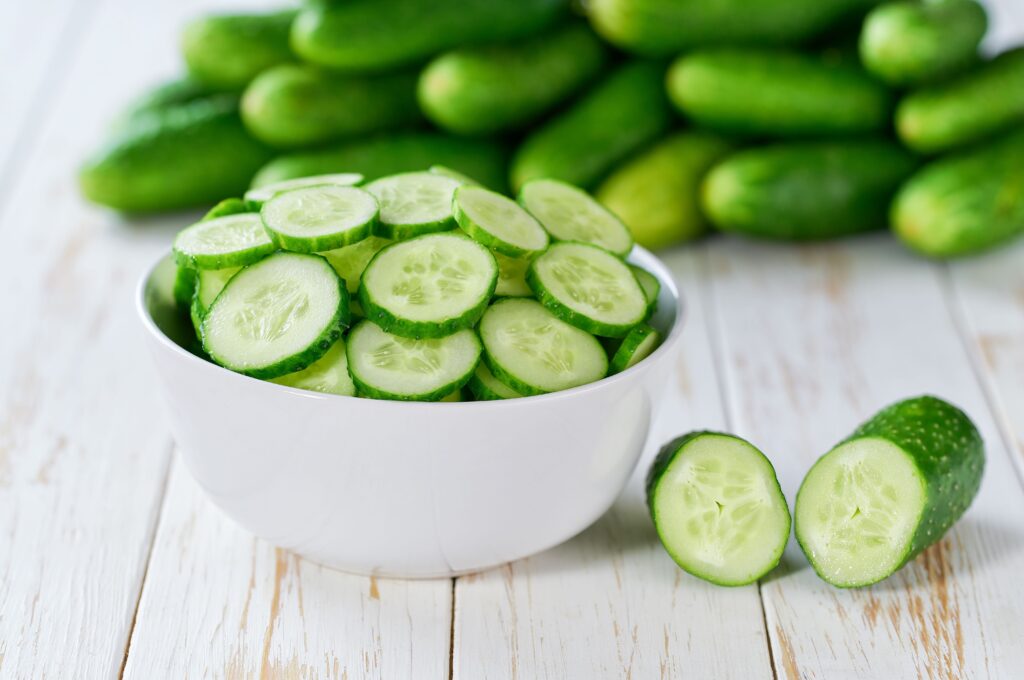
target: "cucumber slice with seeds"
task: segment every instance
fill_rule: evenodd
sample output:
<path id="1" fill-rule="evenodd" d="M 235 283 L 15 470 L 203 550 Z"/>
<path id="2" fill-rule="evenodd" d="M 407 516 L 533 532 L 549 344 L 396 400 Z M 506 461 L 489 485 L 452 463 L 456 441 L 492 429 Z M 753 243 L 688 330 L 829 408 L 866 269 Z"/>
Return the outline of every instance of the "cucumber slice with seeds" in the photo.
<path id="1" fill-rule="evenodd" d="M 392 241 L 374 236 L 368 237 L 352 245 L 333 250 L 325 251 L 320 253 L 327 260 L 346 283 L 349 292 L 353 294 L 357 292 L 363 271 L 377 252 L 393 242 Z"/>
<path id="2" fill-rule="evenodd" d="M 521 188 L 518 199 L 525 209 L 537 219 L 554 240 L 589 243 L 603 248 L 621 257 L 627 256 L 633 245 L 633 238 L 627 227 L 615 216 L 584 191 L 567 183 L 549 179 L 527 181 Z"/>
<path id="3" fill-rule="evenodd" d="M 467 385 L 477 400 L 499 400 L 517 398 L 524 396 L 495 378 L 484 362 L 481 362 Z"/>
<path id="4" fill-rule="evenodd" d="M 608 337 L 624 337 L 632 328 L 645 319 L 648 307 L 647 298 L 629 267 L 613 255 L 595 246 L 582 243 L 557 243 L 532 261 L 527 271 L 526 280 L 539 301 L 561 319 L 590 333 Z"/>
<path id="5" fill-rule="evenodd" d="M 425 234 L 450 230 L 456 227 L 452 209 L 452 203 L 455 191 L 461 183 L 453 178 L 427 172 L 412 172 L 384 177 L 367 184 L 364 188 L 376 197 L 380 206 L 380 216 L 374 235 L 394 240 L 402 240 Z"/>
<path id="6" fill-rule="evenodd" d="M 512 257 L 529 256 L 544 250 L 549 244 L 548 234 L 538 222 L 516 202 L 500 194 L 478 186 L 461 186 L 455 191 L 453 208 L 456 221 L 460 228 L 475 240 L 497 252 Z"/>
<path id="7" fill-rule="evenodd" d="M 670 442 L 659 452 L 649 471 L 646 484 L 648 506 L 660 540 L 672 559 L 687 572 L 718 585 L 737 586 L 753 583 L 778 564 L 788 540 L 791 522 L 788 508 L 771 463 L 758 449 L 738 437 L 712 432 L 693 432 Z"/>
<path id="8" fill-rule="evenodd" d="M 302 370 L 322 357 L 339 338 L 349 318 L 347 290 L 341 280 L 324 258 L 314 255 L 279 252 L 243 269 L 234 275 L 216 298 L 201 322 L 201 333 L 203 348 L 215 362 L 229 369 L 255 377 L 268 379 Z"/>
<path id="9" fill-rule="evenodd" d="M 369 193 L 357 188 L 326 184 L 294 189 L 277 194 L 263 204 L 260 213 L 264 226 L 274 242 L 281 248 L 292 251 L 309 253 L 338 249 L 358 242 L 369 236 L 378 215 L 377 200 Z"/>
<path id="10" fill-rule="evenodd" d="M 325 355 L 303 370 L 287 374 L 270 380 L 277 384 L 293 388 L 345 396 L 354 396 L 356 391 L 355 387 L 348 370 L 348 364 L 344 341 L 340 338 L 331 347 Z"/>
<path id="11" fill-rule="evenodd" d="M 178 264 L 203 269 L 219 269 L 244 266 L 259 261 L 276 250 L 264 227 L 259 215 L 254 213 L 242 213 L 201 221 L 181 231 L 175 239 L 173 248 Z"/>
<path id="12" fill-rule="evenodd" d="M 641 287 L 647 300 L 648 306 L 647 314 L 645 320 L 651 318 L 655 313 L 661 286 L 660 281 L 652 274 L 646 270 L 638 266 L 630 264 L 629 266 Z"/>
<path id="13" fill-rule="evenodd" d="M 411 338 L 439 338 L 473 326 L 481 316 L 495 290 L 498 273 L 495 258 L 485 247 L 463 235 L 453 234 L 431 234 L 393 244 L 381 250 L 364 270 L 359 291 L 359 299 L 367 317 L 388 332 Z"/>
<path id="14" fill-rule="evenodd" d="M 645 324 L 640 324 L 632 329 L 625 337 L 614 353 L 610 362 L 609 373 L 613 374 L 621 372 L 635 365 L 652 353 L 660 343 L 661 337 L 657 330 Z"/>
<path id="15" fill-rule="evenodd" d="M 320 185 L 353 186 L 363 181 L 364 177 L 358 173 L 334 173 L 309 176 L 286 180 L 250 189 L 244 195 L 245 200 L 254 204 L 261 204 L 269 200 L 279 193 L 296 189 Z"/>
<path id="16" fill-rule="evenodd" d="M 526 271 L 530 262 L 527 258 L 511 258 L 496 252 L 492 251 L 498 266 L 498 279 L 495 291 L 495 296 L 522 297 L 529 297 L 533 294 L 526 281 Z"/>

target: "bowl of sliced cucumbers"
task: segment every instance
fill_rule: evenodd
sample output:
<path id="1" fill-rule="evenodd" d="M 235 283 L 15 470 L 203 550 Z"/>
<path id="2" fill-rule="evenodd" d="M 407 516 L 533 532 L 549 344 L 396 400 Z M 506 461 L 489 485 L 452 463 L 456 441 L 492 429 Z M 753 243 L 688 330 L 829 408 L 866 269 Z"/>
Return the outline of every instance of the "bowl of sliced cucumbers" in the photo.
<path id="1" fill-rule="evenodd" d="M 400 577 L 436 577 L 476 571 L 529 555 L 569 539 L 603 514 L 620 492 L 637 462 L 668 375 L 674 369 L 683 310 L 671 275 L 655 257 L 635 245 L 623 223 L 577 187 L 553 180 L 529 181 L 514 200 L 442 167 L 364 182 L 358 174 L 327 175 L 290 181 L 226 200 L 177 235 L 171 253 L 159 260 L 139 285 L 138 307 L 169 408 L 172 431 L 188 468 L 217 506 L 255 535 L 320 563 L 351 572 Z"/>

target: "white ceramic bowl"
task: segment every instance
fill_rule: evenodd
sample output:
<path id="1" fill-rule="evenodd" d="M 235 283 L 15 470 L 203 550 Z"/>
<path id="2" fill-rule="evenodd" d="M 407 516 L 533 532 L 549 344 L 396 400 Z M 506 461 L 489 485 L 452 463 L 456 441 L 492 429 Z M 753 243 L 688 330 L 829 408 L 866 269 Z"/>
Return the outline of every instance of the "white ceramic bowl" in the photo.
<path id="1" fill-rule="evenodd" d="M 159 261 L 140 283 L 136 302 L 170 410 L 172 432 L 188 467 L 214 503 L 238 523 L 261 538 L 323 564 L 356 573 L 404 577 L 445 576 L 479 570 L 533 554 L 564 541 L 586 528 L 609 508 L 631 474 L 648 434 L 653 404 L 658 404 L 678 350 L 683 309 L 671 275 L 653 255 L 636 247 L 631 260 L 657 275 L 662 287 L 654 325 L 667 336 L 654 354 L 629 370 L 595 383 L 553 394 L 498 402 L 416 403 L 371 400 L 302 391 L 246 377 L 219 367 L 187 351 L 192 333 L 175 312 L 170 291 L 175 268 L 169 255 Z"/>

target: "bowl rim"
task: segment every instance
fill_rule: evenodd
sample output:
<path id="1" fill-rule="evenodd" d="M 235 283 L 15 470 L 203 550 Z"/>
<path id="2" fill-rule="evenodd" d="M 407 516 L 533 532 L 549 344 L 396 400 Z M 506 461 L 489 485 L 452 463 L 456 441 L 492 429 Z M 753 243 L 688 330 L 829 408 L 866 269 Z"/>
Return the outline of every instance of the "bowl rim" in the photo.
<path id="1" fill-rule="evenodd" d="M 626 260 L 641 260 L 636 263 L 649 270 L 658 278 L 662 291 L 669 290 L 675 307 L 674 321 L 661 345 L 650 355 L 628 369 L 593 382 L 568 389 L 539 395 L 530 395 L 513 399 L 458 402 L 434 402 L 368 399 L 359 397 L 324 393 L 285 386 L 232 371 L 189 352 L 166 335 L 153 319 L 146 302 L 149 283 L 157 269 L 174 253 L 169 250 L 162 253 L 144 272 L 136 285 L 135 308 L 143 327 L 157 342 L 188 361 L 195 362 L 203 370 L 214 371 L 226 380 L 244 380 L 254 389 L 270 389 L 309 399 L 371 402 L 395 409 L 409 409 L 436 408 L 473 410 L 511 408 L 525 404 L 537 404 L 566 399 L 597 390 L 610 389 L 613 384 L 627 380 L 633 375 L 650 367 L 656 359 L 674 351 L 679 342 L 684 323 L 684 300 L 669 269 L 656 255 L 635 244 Z"/>

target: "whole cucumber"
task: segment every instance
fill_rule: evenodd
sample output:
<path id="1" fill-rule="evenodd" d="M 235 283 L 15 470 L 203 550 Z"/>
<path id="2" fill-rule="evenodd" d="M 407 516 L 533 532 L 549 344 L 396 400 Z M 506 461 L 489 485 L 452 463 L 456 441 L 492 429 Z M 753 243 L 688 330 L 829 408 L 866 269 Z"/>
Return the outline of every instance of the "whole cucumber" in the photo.
<path id="1" fill-rule="evenodd" d="M 443 54 L 432 61 L 421 74 L 418 87 L 419 101 L 425 115 L 442 128 L 461 134 L 485 134 L 516 128 L 530 122 L 568 97 L 596 76 L 606 61 L 608 53 L 595 35 L 584 24 L 571 24 L 551 32 L 520 42 L 510 44 L 462 48 Z"/>
<path id="2" fill-rule="evenodd" d="M 897 145 L 882 141 L 859 140 L 846 142 L 819 142 L 793 143 L 747 150 L 731 156 L 711 170 L 703 184 L 702 203 L 705 213 L 719 229 L 761 237 L 795 240 L 824 239 L 886 227 L 889 202 L 899 186 L 917 165 L 916 159 Z"/>
<path id="3" fill-rule="evenodd" d="M 260 72 L 272 66 L 295 59 L 289 45 L 291 25 L 296 15 L 294 9 L 266 14 L 232 14 L 203 16 L 187 24 L 181 38 L 182 52 L 190 73 L 198 80 L 213 87 L 238 90 L 244 87 Z"/>
<path id="4" fill-rule="evenodd" d="M 700 185 L 709 169 L 733 150 L 733 143 L 711 132 L 687 131 L 674 134 L 658 142 L 615 170 L 597 189 L 595 197 L 622 219 L 630 229 L 636 242 L 645 248 L 655 250 L 693 239 L 707 231 L 708 224 L 699 207 Z"/>
<path id="5" fill-rule="evenodd" d="M 978 49 L 988 27 L 985 9 L 974 0 L 930 0 L 925 2 L 900 1 L 883 5 L 873 10 L 866 19 L 861 34 L 859 51 L 864 66 L 877 77 L 894 86 L 915 86 L 946 78 L 968 68 L 978 60 Z"/>
<path id="6" fill-rule="evenodd" d="M 515 155 L 510 172 L 510 180 L 514 191 L 529 179 L 542 178 L 559 179 L 584 188 L 590 188 L 618 162 L 665 132 L 670 125 L 671 113 L 663 85 L 665 68 L 661 63 L 637 60 L 621 66 L 564 112 L 531 133 L 524 141 Z"/>
<path id="7" fill-rule="evenodd" d="M 1024 233 L 1024 128 L 1007 136 L 993 140 L 985 145 L 938 159 L 923 168 L 909 179 L 897 195 L 892 207 L 892 222 L 895 233 L 906 245 L 925 255 L 944 258 L 965 255 L 988 249 Z"/>
<path id="8" fill-rule="evenodd" d="M 790 51 L 747 49 L 712 49 L 692 53 L 677 59 L 669 70 L 667 86 L 670 99 L 687 117 L 713 129 L 746 134 L 792 137 L 856 134 L 885 130 L 889 125 L 892 103 L 888 90 L 859 68 Z"/>
<path id="9" fill-rule="evenodd" d="M 190 77 L 170 79 L 152 87 L 131 101 L 112 122 L 109 128 L 110 134 L 126 134 L 136 124 L 142 123 L 153 114 L 158 115 L 166 110 L 216 95 L 218 91 Z"/>
<path id="10" fill-rule="evenodd" d="M 294 147 L 326 142 L 344 137 L 380 131 L 403 126 L 421 119 L 416 103 L 416 74 L 410 71 L 376 75 L 350 75 L 334 73 L 311 65 L 283 64 L 265 71 L 254 79 L 245 91 L 241 105 L 242 117 L 249 131 L 260 140 L 277 147 Z"/>
<path id="11" fill-rule="evenodd" d="M 976 69 L 952 81 L 921 89 L 909 94 L 899 103 L 896 113 L 896 127 L 902 141 L 911 148 L 922 153 L 940 152 L 975 142 L 1024 122 L 1024 47 L 1003 54 Z"/>
<path id="12" fill-rule="evenodd" d="M 295 51 L 306 61 L 324 66 L 347 70 L 382 70 L 414 62 L 442 51 L 470 44 L 512 40 L 536 34 L 551 25 L 568 8 L 565 0 L 435 0 L 428 2 L 417 0 L 344 0 L 346 2 L 310 5 L 301 10 L 292 28 L 291 43 Z"/>
<path id="13" fill-rule="evenodd" d="M 150 115 L 123 135 L 117 136 L 84 163 L 79 176 L 81 190 L 88 199 L 121 211 L 136 213 L 166 211 L 210 204 L 230 195 L 240 195 L 247 187 L 253 175 L 273 155 L 269 149 L 248 135 L 239 117 L 236 96 L 223 95 L 199 100 Z"/>

